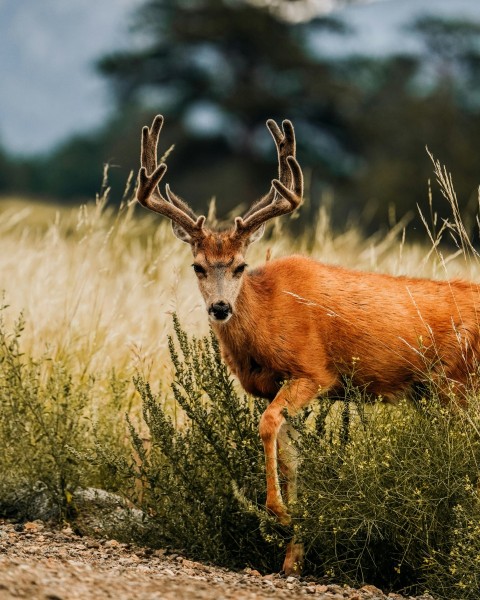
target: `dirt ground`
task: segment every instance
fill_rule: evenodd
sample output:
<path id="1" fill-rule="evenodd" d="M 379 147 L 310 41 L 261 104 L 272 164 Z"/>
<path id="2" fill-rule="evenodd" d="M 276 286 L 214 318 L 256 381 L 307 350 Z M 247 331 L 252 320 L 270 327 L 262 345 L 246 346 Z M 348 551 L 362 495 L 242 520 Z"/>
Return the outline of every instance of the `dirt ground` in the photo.
<path id="1" fill-rule="evenodd" d="M 163 550 L 152 550 L 119 543 L 115 540 L 98 539 L 76 536 L 70 528 L 52 530 L 39 521 L 29 522 L 19 525 L 0 519 L 0 600 L 23 598 L 30 600 L 98 600 L 106 599 L 125 600 L 240 600 L 286 599 L 293 600 L 304 598 L 325 600 L 402 600 L 402 596 L 391 594 L 387 596 L 373 586 L 365 586 L 359 590 L 333 585 L 322 585 L 315 582 L 272 574 L 263 576 L 251 569 L 236 572 L 191 561 L 177 554 L 170 554 Z M 430 596 L 423 596 L 422 600 L 432 600 Z"/>

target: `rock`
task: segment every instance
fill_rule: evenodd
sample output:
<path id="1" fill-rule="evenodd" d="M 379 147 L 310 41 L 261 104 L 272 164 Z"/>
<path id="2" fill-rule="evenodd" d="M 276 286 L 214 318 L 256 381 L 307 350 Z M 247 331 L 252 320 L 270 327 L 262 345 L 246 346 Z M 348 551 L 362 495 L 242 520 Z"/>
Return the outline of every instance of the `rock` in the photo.
<path id="1" fill-rule="evenodd" d="M 27 531 L 33 531 L 35 532 L 40 530 L 44 528 L 44 524 L 41 521 L 37 520 L 36 521 L 28 522 L 24 523 L 24 530 Z"/>
<path id="2" fill-rule="evenodd" d="M 146 517 L 142 511 L 130 507 L 123 497 L 97 488 L 79 488 L 73 493 L 71 503 L 74 516 L 74 524 L 76 531 L 83 535 L 90 535 L 111 537 L 116 536 L 132 537 L 133 532 L 140 534 L 145 529 Z"/>
<path id="3" fill-rule="evenodd" d="M 41 521 L 58 520 L 61 513 L 59 504 L 55 502 L 51 492 L 43 482 L 39 481 L 33 484 L 25 483 L 19 485 L 16 489 L 2 495 L 2 500 L 0 503 L 0 513 L 9 517 L 30 522 Z"/>
<path id="4" fill-rule="evenodd" d="M 372 585 L 365 585 L 359 590 L 366 593 L 367 593 L 371 595 L 374 595 L 382 597 L 384 596 L 383 591 L 378 588 Z"/>

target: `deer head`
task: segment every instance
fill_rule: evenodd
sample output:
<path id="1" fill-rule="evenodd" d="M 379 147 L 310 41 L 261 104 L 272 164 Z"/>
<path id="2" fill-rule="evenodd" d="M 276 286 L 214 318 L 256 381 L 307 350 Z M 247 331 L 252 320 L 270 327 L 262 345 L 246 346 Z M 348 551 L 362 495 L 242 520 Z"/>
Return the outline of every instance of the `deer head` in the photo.
<path id="1" fill-rule="evenodd" d="M 246 265 L 245 257 L 248 246 L 262 236 L 268 220 L 291 212 L 300 205 L 303 194 L 303 178 L 301 169 L 295 157 L 295 137 L 292 122 L 284 120 L 281 128 L 272 120 L 267 120 L 267 126 L 277 146 L 279 177 L 272 180 L 269 192 L 259 200 L 241 217 L 236 217 L 232 226 L 224 231 L 215 231 L 205 226 L 206 216 L 195 216 L 191 208 L 166 185 L 164 197 L 160 191 L 159 185 L 167 169 L 166 163 L 157 164 L 157 146 L 164 119 L 157 114 L 150 128 L 145 126 L 142 131 L 141 166 L 138 177 L 137 200 L 143 206 L 171 219 L 174 234 L 182 241 L 190 244 L 194 258 L 193 267 L 211 320 L 218 323 L 226 323 L 235 313 L 235 303 L 243 284 Z"/>

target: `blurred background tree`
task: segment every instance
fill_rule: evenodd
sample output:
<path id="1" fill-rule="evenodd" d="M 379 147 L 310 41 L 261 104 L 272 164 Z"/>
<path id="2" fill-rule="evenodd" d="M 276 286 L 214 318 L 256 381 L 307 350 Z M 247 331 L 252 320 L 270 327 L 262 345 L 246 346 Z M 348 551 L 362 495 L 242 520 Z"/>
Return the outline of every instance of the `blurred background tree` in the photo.
<path id="1" fill-rule="evenodd" d="M 425 146 L 453 172 L 462 209 L 473 214 L 477 207 L 480 161 L 476 148 L 480 133 L 480 47 L 479 42 L 480 24 L 423 16 L 409 26 L 417 38 L 418 50 L 407 54 L 401 50 L 386 57 L 351 56 L 347 58 L 319 51 L 315 41 L 332 30 L 348 37 L 349 31 L 340 21 L 311 14 L 314 3 L 304 0 L 145 0 L 136 12 L 128 50 L 113 52 L 99 60 L 98 69 L 110 81 L 115 107 L 114 116 L 101 130 L 72 138 L 48 156 L 15 162 L 0 152 L 0 191 L 15 185 L 18 191 L 39 193 L 63 200 L 93 196 L 100 186 L 103 164 L 108 161 L 114 199 L 120 199 L 129 170 L 137 170 L 140 127 L 161 111 L 168 121 L 160 143 L 163 150 L 175 143 L 169 162 L 168 182 L 198 210 L 204 210 L 213 193 L 221 216 L 241 204 L 246 205 L 265 192 L 275 171 L 275 151 L 264 124 L 267 118 L 290 118 L 296 126 L 299 157 L 307 178 L 311 203 L 302 210 L 302 220 L 311 219 L 321 203 L 332 197 L 333 224 L 342 224 L 350 217 L 369 231 L 409 212 L 416 215 L 416 204 L 425 206 L 432 169 Z M 8 177 L 1 165 L 9 163 Z"/>
<path id="2" fill-rule="evenodd" d="M 255 6 L 246 2 L 227 2 L 223 0 L 201 0 L 173 3 L 167 0 L 148 0 L 137 14 L 136 34 L 141 36 L 140 48 L 104 57 L 99 68 L 111 80 L 120 111 L 136 106 L 160 110 L 166 116 L 168 124 L 164 132 L 166 144 L 177 143 L 169 161 L 176 189 L 196 206 L 203 205 L 212 193 L 217 194 L 222 211 L 230 209 L 242 202 L 249 202 L 266 190 L 275 171 L 275 152 L 265 128 L 267 118 L 279 120 L 288 117 L 294 121 L 298 132 L 299 151 L 304 163 L 325 163 L 329 175 L 342 170 L 345 158 L 339 146 L 337 161 L 332 161 L 332 145 L 338 145 L 339 134 L 343 129 L 338 97 L 344 87 L 341 83 L 335 84 L 329 64 L 311 55 L 307 42 L 311 29 L 340 28 L 333 20 L 317 19 L 306 24 L 294 24 L 281 20 L 265 6 Z"/>

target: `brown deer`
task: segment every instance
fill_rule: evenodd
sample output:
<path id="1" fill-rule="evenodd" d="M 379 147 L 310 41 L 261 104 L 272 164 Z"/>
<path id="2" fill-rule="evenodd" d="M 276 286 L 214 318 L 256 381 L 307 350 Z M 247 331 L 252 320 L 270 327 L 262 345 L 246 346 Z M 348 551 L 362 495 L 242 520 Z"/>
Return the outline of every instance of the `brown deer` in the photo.
<path id="1" fill-rule="evenodd" d="M 464 281 L 437 281 L 355 271 L 320 263 L 306 257 L 292 256 L 270 261 L 254 270 L 247 270 L 245 256 L 249 245 L 262 236 L 266 221 L 294 211 L 302 203 L 303 177 L 296 156 L 294 129 L 290 120 L 283 121 L 281 129 L 272 119 L 266 122 L 277 148 L 279 177 L 271 182 L 271 189 L 226 231 L 213 231 L 205 226 L 205 216 L 198 216 L 166 186 L 165 198 L 157 188 L 167 169 L 165 163 L 157 164 L 157 145 L 164 117 L 156 116 L 150 129 L 143 127 L 137 198 L 142 205 L 171 219 L 174 233 L 181 240 L 190 244 L 194 259 L 193 266 L 212 326 L 220 342 L 223 357 L 246 391 L 271 401 L 260 421 L 259 429 L 265 452 L 267 496 L 267 509 L 283 524 L 288 524 L 291 518 L 286 506 L 296 499 L 296 458 L 285 415 L 293 416 L 322 394 L 341 392 L 344 376 L 351 376 L 354 362 L 353 383 L 389 402 L 426 379 L 438 382 L 443 398 L 463 402 L 466 386 L 475 380 L 480 349 L 479 308 L 480 286 Z M 294 540 L 289 543 L 283 569 L 288 574 L 300 574 L 303 556 L 303 545 Z M 279 469 L 285 481 L 280 486 Z"/>

